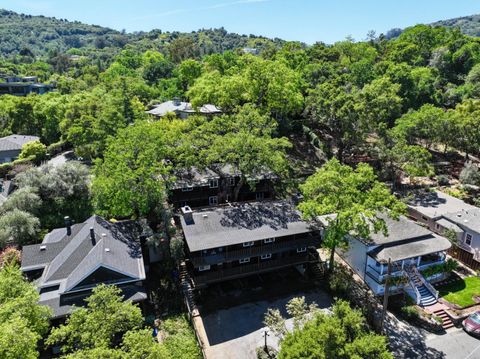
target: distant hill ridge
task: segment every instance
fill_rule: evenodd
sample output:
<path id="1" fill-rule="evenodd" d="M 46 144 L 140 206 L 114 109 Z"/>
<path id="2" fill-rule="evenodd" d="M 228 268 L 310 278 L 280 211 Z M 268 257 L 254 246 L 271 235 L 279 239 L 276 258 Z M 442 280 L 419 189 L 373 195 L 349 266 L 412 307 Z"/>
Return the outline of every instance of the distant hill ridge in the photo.
<path id="1" fill-rule="evenodd" d="M 94 50 L 101 50 L 107 48 L 119 49 L 130 43 L 134 43 L 149 47 L 141 41 L 152 44 L 156 40 L 156 46 L 160 47 L 164 44 L 182 35 L 189 35 L 199 46 L 201 52 L 208 53 L 222 52 L 226 50 L 232 50 L 236 48 L 261 46 L 263 41 L 268 38 L 252 35 L 241 35 L 228 32 L 224 29 L 203 29 L 189 33 L 171 32 L 164 32 L 158 29 L 147 32 L 141 32 L 127 33 L 96 25 L 90 25 L 75 21 L 50 17 L 19 14 L 12 11 L 0 9 L 0 56 L 13 56 L 18 54 L 25 55 L 45 56 L 52 52 L 62 53 L 74 48 L 90 48 Z M 279 39 L 274 39 L 273 42 L 284 42 Z"/>
<path id="2" fill-rule="evenodd" d="M 443 20 L 432 23 L 432 25 L 436 26 L 455 27 L 459 28 L 463 33 L 472 36 L 480 37 L 480 14 L 476 15 L 466 16 L 462 17 L 454 18 L 446 20 Z"/>

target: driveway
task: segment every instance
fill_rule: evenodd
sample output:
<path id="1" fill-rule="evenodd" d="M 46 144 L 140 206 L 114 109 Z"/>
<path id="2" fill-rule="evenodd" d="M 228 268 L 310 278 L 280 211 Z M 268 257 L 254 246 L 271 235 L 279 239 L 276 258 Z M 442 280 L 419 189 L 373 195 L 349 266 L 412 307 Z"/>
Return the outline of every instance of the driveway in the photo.
<path id="1" fill-rule="evenodd" d="M 283 313 L 284 317 L 288 317 L 285 308 L 286 303 L 293 297 L 304 296 L 307 304 L 314 302 L 321 308 L 329 308 L 332 303 L 331 298 L 324 292 L 318 289 L 305 292 L 296 293 L 271 301 L 259 301 L 245 304 L 227 309 L 217 311 L 202 317 L 205 337 L 204 342 L 206 346 L 205 350 L 207 359 L 252 359 L 256 358 L 256 348 L 264 345 L 264 333 L 266 329 L 263 324 L 264 315 L 268 308 L 277 308 Z M 278 347 L 278 340 L 270 333 L 267 339 L 269 346 Z M 290 319 L 286 325 L 292 325 Z"/>

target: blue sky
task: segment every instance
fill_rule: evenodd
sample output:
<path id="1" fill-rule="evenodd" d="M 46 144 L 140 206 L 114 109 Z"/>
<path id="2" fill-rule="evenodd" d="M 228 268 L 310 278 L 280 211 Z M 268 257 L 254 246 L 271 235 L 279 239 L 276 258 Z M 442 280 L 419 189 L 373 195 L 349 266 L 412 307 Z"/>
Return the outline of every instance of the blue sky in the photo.
<path id="1" fill-rule="evenodd" d="M 125 29 L 129 31 L 149 30 L 157 28 L 167 31 L 191 31 L 201 28 L 224 27 L 229 31 L 245 34 L 254 34 L 312 43 L 319 40 L 329 43 L 341 40 L 350 35 L 357 40 L 363 40 L 369 30 L 374 30 L 378 33 L 385 32 L 394 27 L 402 28 L 419 23 L 429 23 L 437 20 L 480 13 L 480 1 L 476 0 L 315 0 L 67 0 L 0 0 L 0 7 L 27 14 L 52 16 L 110 27 L 118 30 Z"/>

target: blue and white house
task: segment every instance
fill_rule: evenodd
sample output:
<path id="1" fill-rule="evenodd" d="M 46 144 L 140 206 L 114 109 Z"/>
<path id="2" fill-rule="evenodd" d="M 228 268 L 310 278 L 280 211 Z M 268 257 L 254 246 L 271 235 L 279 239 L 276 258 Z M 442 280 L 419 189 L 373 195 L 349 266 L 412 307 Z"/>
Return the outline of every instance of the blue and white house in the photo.
<path id="1" fill-rule="evenodd" d="M 387 237 L 381 233 L 373 233 L 369 239 L 365 239 L 350 237 L 348 250 L 337 250 L 337 252 L 366 283 L 376 295 L 383 295 L 385 291 L 385 285 L 388 269 L 388 262 L 391 261 L 391 273 L 392 279 L 389 289 L 390 294 L 406 291 L 418 305 L 428 306 L 437 302 L 438 293 L 429 282 L 443 278 L 442 273 L 425 279 L 421 272 L 426 268 L 444 263 L 446 259 L 446 251 L 452 246 L 449 240 L 428 230 L 403 216 L 396 220 L 383 216 L 388 230 Z M 328 225 L 326 217 L 322 222 Z"/>

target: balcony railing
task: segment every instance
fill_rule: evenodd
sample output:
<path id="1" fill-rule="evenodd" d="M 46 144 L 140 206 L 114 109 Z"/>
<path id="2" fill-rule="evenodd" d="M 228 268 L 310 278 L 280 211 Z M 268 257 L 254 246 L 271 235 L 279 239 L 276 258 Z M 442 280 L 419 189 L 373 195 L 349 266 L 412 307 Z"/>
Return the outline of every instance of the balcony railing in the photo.
<path id="1" fill-rule="evenodd" d="M 195 286 L 199 286 L 207 284 L 240 277 L 261 272 L 264 272 L 300 264 L 318 261 L 318 259 L 308 253 L 301 256 L 300 255 L 274 260 L 266 260 L 251 264 L 245 264 L 230 268 L 224 268 L 214 271 L 194 275 L 193 280 Z"/>
<path id="2" fill-rule="evenodd" d="M 321 241 L 319 237 L 308 238 L 288 241 L 284 242 L 278 242 L 263 244 L 260 246 L 256 246 L 233 250 L 224 250 L 223 252 L 199 257 L 192 256 L 190 259 L 194 267 L 205 265 L 209 265 L 247 258 L 260 256 L 264 254 L 273 254 L 286 251 L 304 247 L 313 247 L 317 248 L 320 247 Z"/>

